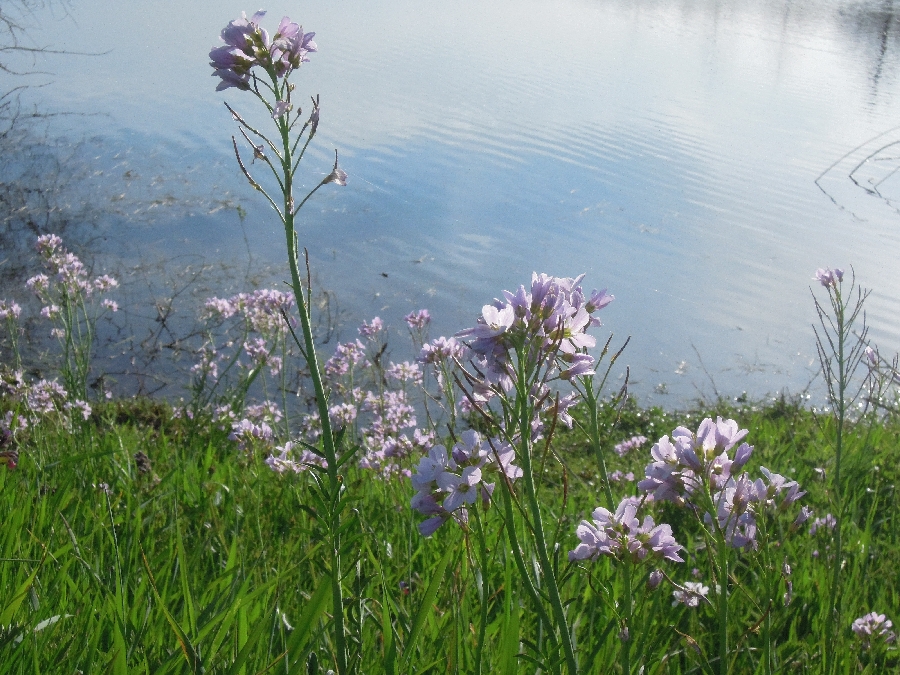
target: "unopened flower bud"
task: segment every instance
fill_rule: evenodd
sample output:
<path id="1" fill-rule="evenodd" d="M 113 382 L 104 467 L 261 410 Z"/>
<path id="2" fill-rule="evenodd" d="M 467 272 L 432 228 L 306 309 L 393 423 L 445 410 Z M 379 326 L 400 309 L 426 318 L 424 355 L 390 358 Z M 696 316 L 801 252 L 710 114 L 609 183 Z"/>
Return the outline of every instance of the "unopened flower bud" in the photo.
<path id="1" fill-rule="evenodd" d="M 649 576 L 647 583 L 647 588 L 652 591 L 659 587 L 664 577 L 663 572 L 659 569 L 655 569 Z"/>

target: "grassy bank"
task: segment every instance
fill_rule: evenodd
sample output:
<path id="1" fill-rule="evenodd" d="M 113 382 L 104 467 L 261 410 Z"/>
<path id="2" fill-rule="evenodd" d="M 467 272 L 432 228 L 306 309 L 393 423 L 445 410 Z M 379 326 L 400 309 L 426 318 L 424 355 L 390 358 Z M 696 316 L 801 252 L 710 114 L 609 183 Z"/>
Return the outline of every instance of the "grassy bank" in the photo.
<path id="1" fill-rule="evenodd" d="M 18 468 L 0 471 L 0 590 L 0 673 L 325 672 L 331 666 L 329 573 L 318 554 L 323 535 L 311 486 L 314 472 L 277 474 L 264 464 L 265 456 L 240 451 L 224 429 L 195 426 L 158 401 L 124 401 L 95 406 L 89 419 L 72 427 L 47 419 L 17 437 Z M 489 563 L 475 565 L 474 538 L 459 527 L 445 527 L 426 540 L 416 528 L 420 519 L 408 506 L 414 491 L 408 478 L 384 478 L 348 464 L 344 545 L 357 563 L 343 571 L 351 660 L 364 673 L 473 672 L 480 612 L 485 614 L 484 672 L 534 672 L 537 667 L 522 655 L 527 641 L 542 639 L 542 631 L 514 579 L 515 570 L 504 541 L 499 509 L 482 514 Z M 896 618 L 900 602 L 900 502 L 895 489 L 900 473 L 900 420 L 885 418 L 852 426 L 845 437 L 845 478 L 848 489 L 839 652 L 842 672 L 887 672 L 898 667 L 896 652 L 864 649 L 848 622 L 875 609 Z M 676 412 L 626 405 L 621 412 L 604 407 L 603 444 L 609 447 L 638 434 L 651 441 L 620 458 L 613 453 L 609 469 L 643 478 L 651 443 L 680 424 L 693 428 L 704 417 L 722 414 L 748 429 L 755 452 L 747 469 L 774 466 L 809 492 L 803 499 L 819 518 L 831 510 L 827 476 L 833 457 L 831 420 L 782 399 L 765 403 Z M 732 612 L 746 628 L 733 639 L 734 672 L 749 673 L 759 670 L 760 626 L 770 617 L 779 669 L 821 673 L 831 534 L 826 526 L 809 535 L 810 519 L 797 533 L 777 532 L 777 567 L 790 566 L 781 583 L 789 604 L 771 608 L 755 592 L 760 567 L 743 564 L 754 552 L 742 552 L 733 568 Z M 632 630 L 653 673 L 702 672 L 698 652 L 710 657 L 716 627 L 708 604 L 673 606 L 673 585 L 647 590 L 644 578 L 636 597 L 646 608 L 640 630 Z M 574 526 L 603 501 L 596 461 L 579 436 L 560 428 L 552 449 L 563 462 L 536 450 L 539 494 L 559 543 L 555 564 L 566 567 L 566 551 L 575 546 Z M 564 599 L 584 672 L 615 672 L 621 637 L 617 621 L 621 579 L 606 559 L 562 574 Z M 685 550 L 685 563 L 666 570 L 674 583 L 690 581 L 704 551 L 695 523 L 665 502 L 656 506 L 657 521 L 669 522 Z M 610 486 L 618 497 L 637 493 L 635 483 L 624 478 Z"/>

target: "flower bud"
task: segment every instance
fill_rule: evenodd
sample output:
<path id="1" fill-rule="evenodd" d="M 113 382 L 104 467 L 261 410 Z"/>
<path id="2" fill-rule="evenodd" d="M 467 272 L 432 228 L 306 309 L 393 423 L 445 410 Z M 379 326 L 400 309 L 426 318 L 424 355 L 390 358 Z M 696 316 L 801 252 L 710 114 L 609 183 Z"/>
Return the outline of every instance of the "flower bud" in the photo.
<path id="1" fill-rule="evenodd" d="M 663 573 L 660 569 L 656 569 L 648 576 L 647 586 L 648 590 L 654 590 L 659 587 L 664 577 Z"/>

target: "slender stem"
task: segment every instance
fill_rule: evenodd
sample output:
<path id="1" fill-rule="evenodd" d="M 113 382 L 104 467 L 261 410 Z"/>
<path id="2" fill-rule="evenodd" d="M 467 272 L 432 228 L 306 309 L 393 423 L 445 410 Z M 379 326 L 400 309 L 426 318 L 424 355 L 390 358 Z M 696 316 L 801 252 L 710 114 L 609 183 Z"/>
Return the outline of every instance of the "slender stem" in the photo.
<path id="1" fill-rule="evenodd" d="M 848 384 L 847 362 L 845 356 L 845 343 L 847 335 L 847 327 L 845 321 L 845 307 L 839 288 L 835 287 L 832 303 L 836 315 L 837 365 L 837 398 L 831 402 L 836 423 L 835 440 L 835 465 L 833 485 L 836 505 L 835 550 L 829 596 L 828 612 L 826 618 L 825 641 L 825 675 L 832 675 L 836 666 L 836 643 L 835 626 L 839 609 L 840 574 L 842 559 L 842 547 L 843 493 L 841 479 L 841 464 L 843 448 L 843 430 L 845 421 L 846 395 Z"/>
<path id="2" fill-rule="evenodd" d="M 514 512 L 508 483 L 505 483 L 507 487 L 502 493 L 504 503 L 505 517 L 507 535 L 514 560 L 527 592 L 534 605 L 542 624 L 551 624 L 550 618 L 547 614 L 540 596 L 533 583 L 524 560 L 518 540 L 518 535 L 516 531 Z"/>
<path id="3" fill-rule="evenodd" d="M 488 616 L 488 594 L 485 585 L 485 572 L 488 562 L 486 540 L 480 515 L 476 506 L 473 510 L 478 546 L 479 568 L 476 572 L 479 600 L 481 604 L 479 621 L 478 638 L 476 647 L 474 675 L 481 675 L 483 654 Z"/>
<path id="4" fill-rule="evenodd" d="M 611 489 L 604 453 L 600 439 L 598 400 L 597 394 L 594 389 L 592 378 L 585 378 L 585 402 L 588 408 L 589 422 L 588 432 L 590 444 L 594 450 L 601 473 L 608 510 L 614 512 L 616 507 Z"/>
<path id="5" fill-rule="evenodd" d="M 621 651 L 621 657 L 622 671 L 623 675 L 631 675 L 631 640 L 638 636 L 633 635 L 633 591 L 632 584 L 633 566 L 630 561 L 626 561 L 623 566 L 624 570 L 625 592 L 624 596 L 625 610 L 625 616 L 624 629 L 620 636 L 622 644 Z"/>
<path id="6" fill-rule="evenodd" d="M 328 524 L 330 541 L 329 558 L 331 572 L 334 645 L 335 644 L 338 675 L 347 675 L 348 670 L 342 587 L 342 567 L 340 551 L 340 510 L 342 478 L 338 473 L 338 459 L 328 412 L 328 402 L 317 357 L 313 335 L 309 307 L 305 299 L 300 275 L 297 240 L 294 222 L 295 213 L 293 193 L 293 180 L 291 146 L 288 123 L 280 119 L 278 125 L 281 136 L 283 151 L 281 159 L 284 178 L 283 187 L 284 207 L 281 211 L 284 225 L 292 287 L 300 316 L 301 326 L 307 361 L 315 395 L 322 430 L 323 452 L 329 485 L 330 509 Z M 273 82 L 277 88 L 277 79 L 272 72 Z"/>
<path id="7" fill-rule="evenodd" d="M 718 603 L 719 637 L 719 675 L 727 675 L 729 669 L 728 664 L 728 548 L 723 536 L 719 535 L 717 543 L 719 548 L 718 555 L 718 579 L 719 584 Z"/>
<path id="8" fill-rule="evenodd" d="M 765 614 L 763 624 L 763 637 L 764 675 L 773 675 L 772 623 L 771 619 L 774 606 L 777 582 L 777 575 L 771 563 L 770 543 L 765 518 L 761 521 L 763 557 L 766 583 L 766 604 L 764 608 Z"/>
<path id="9" fill-rule="evenodd" d="M 577 675 L 578 670 L 572 642 L 553 567 L 548 554 L 539 504 L 535 488 L 531 457 L 531 429 L 532 407 L 530 403 L 529 381 L 526 372 L 526 348 L 519 348 L 517 356 L 517 399 L 518 427 L 520 442 L 520 457 L 522 465 L 526 497 L 531 514 L 532 525 L 539 562 L 548 593 L 554 619 L 563 648 L 570 675 Z"/>

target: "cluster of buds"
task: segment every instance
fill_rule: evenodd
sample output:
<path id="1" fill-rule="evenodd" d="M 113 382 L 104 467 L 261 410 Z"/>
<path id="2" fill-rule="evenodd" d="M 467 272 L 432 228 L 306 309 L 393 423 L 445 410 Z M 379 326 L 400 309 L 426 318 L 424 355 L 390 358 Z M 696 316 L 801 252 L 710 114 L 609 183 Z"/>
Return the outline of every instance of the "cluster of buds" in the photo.
<path id="1" fill-rule="evenodd" d="M 492 476 L 503 476 L 512 482 L 523 475 L 522 469 L 514 465 L 515 452 L 512 446 L 497 439 L 483 440 L 475 430 L 466 430 L 449 454 L 443 445 L 432 446 L 427 456 L 422 457 L 411 481 L 418 493 L 411 499 L 411 507 L 429 518 L 418 525 L 423 536 L 430 536 L 445 522 L 452 517 L 464 525 L 468 519 L 467 507 L 481 501 L 485 508 L 489 505 L 496 483 L 486 481 Z"/>
<path id="2" fill-rule="evenodd" d="M 833 269 L 827 268 L 820 268 L 816 270 L 814 278 L 824 287 L 829 288 L 836 288 L 839 283 L 843 280 L 844 271 L 838 268 Z"/>

